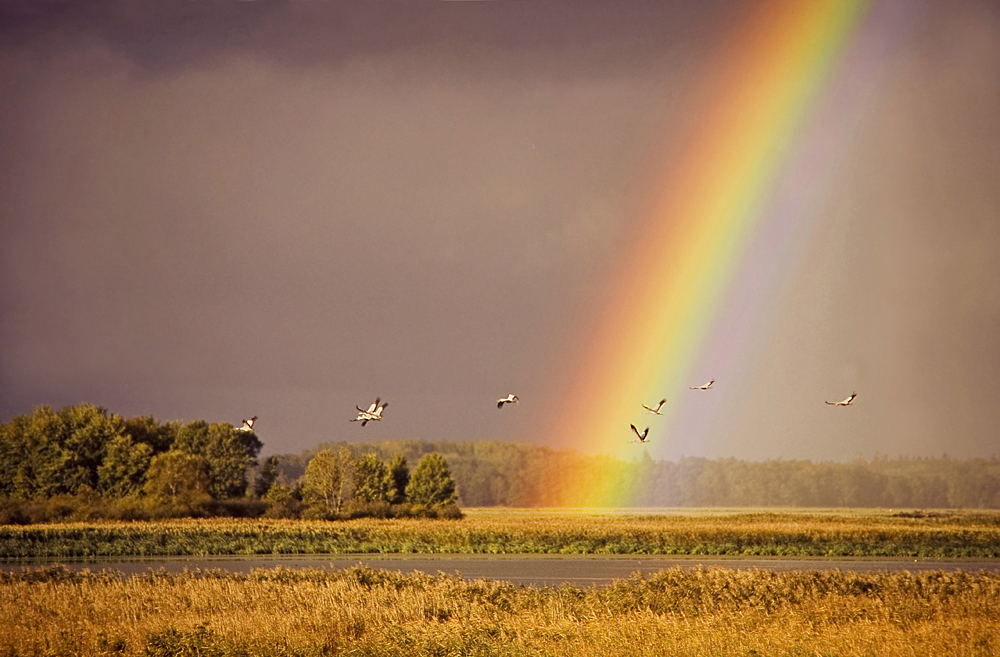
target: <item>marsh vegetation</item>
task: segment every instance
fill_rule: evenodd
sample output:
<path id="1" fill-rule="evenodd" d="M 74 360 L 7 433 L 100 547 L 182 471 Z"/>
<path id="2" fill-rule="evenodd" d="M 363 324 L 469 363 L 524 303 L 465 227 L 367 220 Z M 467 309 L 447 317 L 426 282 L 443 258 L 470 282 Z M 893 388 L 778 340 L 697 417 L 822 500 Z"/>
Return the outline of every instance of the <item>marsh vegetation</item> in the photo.
<path id="1" fill-rule="evenodd" d="M 602 588 L 526 588 L 500 582 L 467 582 L 457 577 L 395 574 L 358 567 L 337 572 L 262 570 L 244 576 L 215 572 L 127 577 L 115 573 L 77 574 L 58 568 L 0 576 L 0 654 L 9 655 L 381 655 L 571 655 L 581 657 L 619 655 L 990 655 L 997 649 L 1000 620 L 1000 575 L 962 573 L 876 574 L 667 569 L 648 577 L 634 576 Z"/>
<path id="2" fill-rule="evenodd" d="M 520 553 L 607 554 L 830 556 L 1000 557 L 1000 514 L 983 512 L 925 514 L 921 517 L 898 517 L 887 512 L 826 510 L 682 511 L 668 513 L 598 512 L 579 510 L 508 510 L 472 509 L 460 520 L 401 518 L 361 518 L 336 522 L 256 519 L 190 519 L 149 522 L 100 522 L 0 527 L 0 559 L 243 554 L 402 553 L 455 553 L 510 554 Z"/>

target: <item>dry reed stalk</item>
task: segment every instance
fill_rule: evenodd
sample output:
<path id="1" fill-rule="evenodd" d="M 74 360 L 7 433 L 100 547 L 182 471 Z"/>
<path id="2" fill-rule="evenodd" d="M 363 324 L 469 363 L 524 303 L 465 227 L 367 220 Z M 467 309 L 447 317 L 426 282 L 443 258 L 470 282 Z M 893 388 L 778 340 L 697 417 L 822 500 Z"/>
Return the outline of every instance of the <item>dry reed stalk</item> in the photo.
<path id="1" fill-rule="evenodd" d="M 125 655 L 141 654 L 157 637 L 196 644 L 211 654 L 312 654 L 352 650 L 360 654 L 442 654 L 663 655 L 784 655 L 807 654 L 870 655 L 980 655 L 996 649 L 1000 612 L 1000 575 L 945 573 L 855 575 L 851 573 L 772 573 L 767 571 L 669 570 L 647 578 L 635 577 L 601 589 L 525 589 L 502 583 L 466 582 L 456 578 L 394 575 L 359 568 L 339 573 L 258 571 L 249 576 L 202 575 L 125 577 L 59 574 L 1 578 L 0 585 L 0 654 L 101 654 L 116 646 Z"/>

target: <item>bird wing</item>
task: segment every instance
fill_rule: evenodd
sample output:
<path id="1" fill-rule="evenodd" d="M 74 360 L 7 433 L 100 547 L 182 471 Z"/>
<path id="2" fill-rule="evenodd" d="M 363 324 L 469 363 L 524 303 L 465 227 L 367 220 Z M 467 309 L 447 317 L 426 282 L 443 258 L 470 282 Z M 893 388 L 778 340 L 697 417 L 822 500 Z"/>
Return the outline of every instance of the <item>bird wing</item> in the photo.
<path id="1" fill-rule="evenodd" d="M 367 412 L 370 413 L 374 413 L 374 412 L 378 406 L 381 399 L 377 397 L 374 403 L 368 408 Z"/>
<path id="2" fill-rule="evenodd" d="M 497 408 L 501 410 L 505 402 L 505 400 L 500 399 L 502 400 L 498 400 L 497 404 Z"/>

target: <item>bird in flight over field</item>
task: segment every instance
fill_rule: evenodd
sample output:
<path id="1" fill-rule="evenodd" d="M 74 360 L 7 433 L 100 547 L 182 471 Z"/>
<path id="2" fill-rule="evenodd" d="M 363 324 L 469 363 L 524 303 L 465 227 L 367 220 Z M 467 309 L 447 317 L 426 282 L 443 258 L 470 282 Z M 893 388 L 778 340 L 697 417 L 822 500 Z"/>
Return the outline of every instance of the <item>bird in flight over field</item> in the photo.
<path id="1" fill-rule="evenodd" d="M 497 400 L 497 407 L 498 409 L 502 408 L 505 403 L 513 403 L 515 404 L 519 402 L 519 400 L 517 396 L 513 394 L 508 394 L 507 398 Z"/>
<path id="2" fill-rule="evenodd" d="M 354 422 L 359 421 L 361 422 L 363 427 L 370 421 L 378 421 L 382 419 L 382 413 L 389 404 L 387 402 L 380 405 L 381 398 L 377 397 L 374 403 L 366 410 L 365 410 L 358 406 L 355 407 L 358 411 L 358 416 L 350 421 Z"/>
<path id="3" fill-rule="evenodd" d="M 858 393 L 854 392 L 851 395 L 843 400 L 836 402 L 825 401 L 825 403 L 829 405 L 840 406 L 844 406 L 851 405 Z"/>
<path id="4" fill-rule="evenodd" d="M 711 381 L 701 386 L 696 386 L 690 387 L 691 389 L 702 390 L 706 390 L 711 388 L 715 381 L 716 380 L 711 380 Z"/>
<path id="5" fill-rule="evenodd" d="M 253 416 L 248 420 L 244 419 L 242 423 L 238 430 L 241 431 L 252 431 L 253 425 L 256 420 L 257 420 L 257 416 Z"/>
<path id="6" fill-rule="evenodd" d="M 635 442 L 643 443 L 647 442 L 647 438 L 649 427 L 647 427 L 641 434 L 637 429 L 633 423 L 630 428 L 638 440 L 629 441 L 632 443 L 637 443 Z"/>
<path id="7" fill-rule="evenodd" d="M 662 415 L 660 410 L 667 400 L 664 397 L 658 404 L 654 409 L 644 404 L 641 405 L 646 409 L 645 414 L 649 414 Z"/>

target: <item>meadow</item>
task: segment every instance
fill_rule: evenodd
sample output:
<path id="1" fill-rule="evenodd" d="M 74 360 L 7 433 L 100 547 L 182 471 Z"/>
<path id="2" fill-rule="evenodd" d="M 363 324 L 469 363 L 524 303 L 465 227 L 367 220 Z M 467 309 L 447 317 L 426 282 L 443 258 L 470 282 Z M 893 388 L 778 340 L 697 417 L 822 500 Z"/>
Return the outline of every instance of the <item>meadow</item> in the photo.
<path id="1" fill-rule="evenodd" d="M 457 577 L 397 574 L 360 567 L 333 572 L 310 570 L 256 570 L 245 576 L 216 572 L 127 576 L 115 572 L 75 573 L 58 567 L 0 576 L 0 656 L 115 655 L 287 656 L 520 655 L 614 656 L 765 655 L 967 656 L 995 654 L 1000 648 L 1000 575 L 932 572 L 914 573 L 773 572 L 764 570 L 667 569 L 647 577 L 634 576 L 605 587 L 519 587 L 503 582 L 465 581 Z"/>
<path id="2" fill-rule="evenodd" d="M 810 556 L 887 556 L 1000 558 L 1000 512 L 947 512 L 899 515 L 883 510 L 716 510 L 661 512 L 626 511 L 470 509 L 461 520 L 419 519 L 363 519 L 328 521 L 218 519 L 75 523 L 0 527 L 0 558 L 8 561 L 100 557 L 243 554 L 406 553 L 507 554 L 519 553 Z"/>

